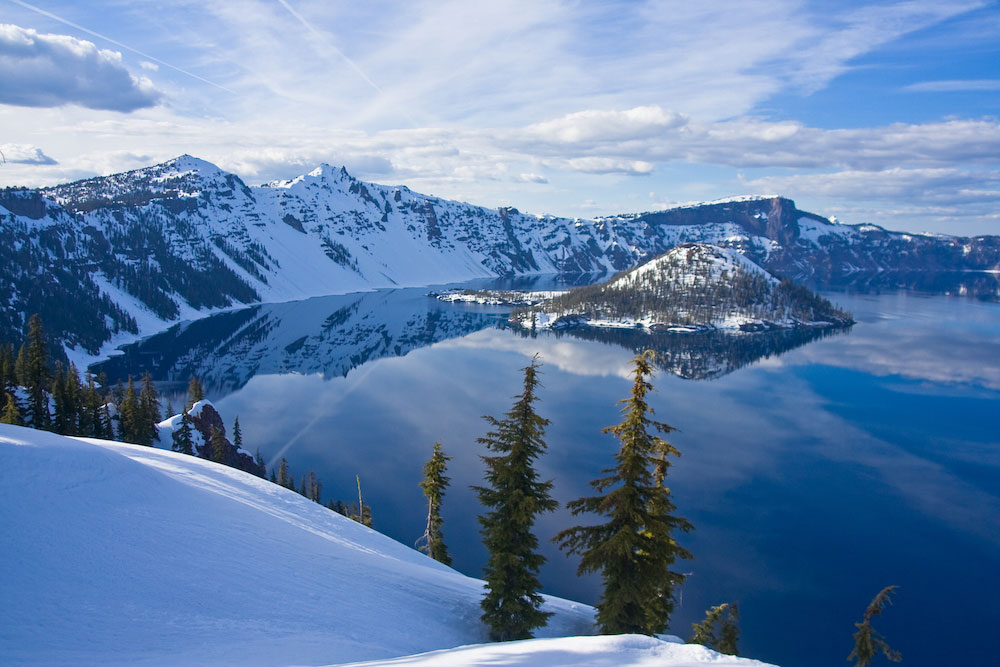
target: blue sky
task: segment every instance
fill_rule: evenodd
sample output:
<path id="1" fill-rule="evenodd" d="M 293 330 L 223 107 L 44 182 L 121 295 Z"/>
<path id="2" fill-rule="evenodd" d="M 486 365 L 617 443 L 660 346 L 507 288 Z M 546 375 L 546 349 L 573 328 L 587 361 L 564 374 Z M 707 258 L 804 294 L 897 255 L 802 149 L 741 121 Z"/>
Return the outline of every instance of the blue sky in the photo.
<path id="1" fill-rule="evenodd" d="M 189 152 L 255 183 L 298 175 L 321 163 L 342 164 L 362 178 L 489 206 L 510 205 L 532 212 L 585 217 L 645 210 L 742 194 L 784 194 L 804 208 L 851 223 L 873 222 L 895 229 L 963 234 L 1000 233 L 1000 6 L 981 0 L 884 2 L 606 1 L 410 2 L 305 0 L 206 2 L 199 0 L 95 0 L 87 2 L 0 0 L 0 185 L 44 185 L 134 168 Z"/>

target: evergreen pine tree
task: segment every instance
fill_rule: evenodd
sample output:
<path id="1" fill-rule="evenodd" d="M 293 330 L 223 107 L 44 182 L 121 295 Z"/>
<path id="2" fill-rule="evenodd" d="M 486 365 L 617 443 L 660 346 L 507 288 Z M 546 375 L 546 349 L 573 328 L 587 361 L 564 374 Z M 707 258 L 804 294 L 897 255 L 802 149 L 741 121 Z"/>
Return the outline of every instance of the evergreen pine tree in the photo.
<path id="1" fill-rule="evenodd" d="M 48 366 L 48 359 L 41 319 L 37 313 L 29 318 L 27 338 L 20 349 L 15 365 L 19 383 L 24 387 L 28 395 L 28 401 L 25 411 L 26 421 L 34 428 L 47 429 L 51 427 L 51 417 L 47 392 L 51 385 L 52 376 Z"/>
<path id="2" fill-rule="evenodd" d="M 188 410 L 196 403 L 204 399 L 204 392 L 201 380 L 193 376 L 189 380 L 188 394 L 189 402 L 186 408 Z"/>
<path id="3" fill-rule="evenodd" d="M 0 423 L 15 425 L 23 425 L 19 407 L 15 398 L 10 392 L 6 392 L 6 399 L 2 414 L 0 414 Z"/>
<path id="4" fill-rule="evenodd" d="M 123 442 L 139 444 L 141 436 L 139 424 L 140 414 L 140 406 L 138 396 L 135 390 L 133 378 L 129 376 L 127 385 L 123 392 L 118 408 L 119 419 L 118 430 L 118 439 Z"/>
<path id="5" fill-rule="evenodd" d="M 277 475 L 277 483 L 281 486 L 294 489 L 294 482 L 289 470 L 287 461 L 284 457 L 280 460 Z"/>
<path id="6" fill-rule="evenodd" d="M 267 478 L 267 468 L 266 463 L 261 453 L 259 447 L 255 454 L 254 461 L 257 467 L 257 475 L 262 478 Z M 275 482 L 273 471 L 272 473 L 270 481 Z"/>
<path id="7" fill-rule="evenodd" d="M 53 411 L 52 430 L 58 434 L 68 435 L 70 430 L 68 425 L 71 418 L 71 413 L 65 393 L 65 369 L 61 362 L 55 363 L 55 370 L 52 382 L 52 397 Z"/>
<path id="8" fill-rule="evenodd" d="M 724 654 L 733 655 L 738 655 L 739 627 L 739 611 L 736 603 L 726 603 L 711 607 L 707 612 L 702 622 L 692 624 L 693 633 L 689 643 L 700 644 Z"/>
<path id="9" fill-rule="evenodd" d="M 154 440 L 159 441 L 159 432 L 157 425 L 161 420 L 159 396 L 151 376 L 148 372 L 143 375 L 142 386 L 139 396 L 139 406 L 137 428 L 140 444 L 152 446 Z"/>
<path id="10" fill-rule="evenodd" d="M 451 558 L 443 540 L 442 527 L 443 521 L 440 515 L 441 502 L 451 478 L 444 474 L 447 469 L 447 463 L 451 458 L 443 453 L 441 445 L 438 441 L 434 446 L 432 456 L 423 467 L 424 479 L 419 483 L 428 502 L 428 511 L 427 522 L 424 535 L 418 540 L 418 544 L 423 543 L 419 548 L 432 558 L 446 565 L 451 565 Z"/>
<path id="11" fill-rule="evenodd" d="M 532 629 L 544 626 L 551 613 L 539 610 L 542 600 L 537 573 L 546 559 L 537 552 L 538 541 L 532 530 L 537 514 L 555 509 L 559 505 L 549 495 L 553 483 L 539 481 L 533 464 L 545 449 L 544 430 L 549 421 L 539 416 L 534 409 L 538 384 L 538 361 L 536 356 L 524 370 L 523 391 L 503 420 L 484 417 L 494 429 L 477 440 L 496 455 L 481 457 L 486 466 L 485 480 L 489 486 L 475 487 L 482 505 L 490 511 L 479 518 L 484 544 L 490 553 L 485 572 L 486 592 L 481 604 L 483 611 L 482 619 L 490 629 L 491 641 L 503 641 L 532 638 Z"/>
<path id="12" fill-rule="evenodd" d="M 242 438 L 242 434 L 239 422 L 239 418 L 240 417 L 236 416 L 233 427 L 233 446 L 238 450 L 242 449 L 243 443 Z"/>
<path id="13" fill-rule="evenodd" d="M 82 435 L 87 432 L 82 429 L 87 417 L 84 402 L 85 397 L 78 370 L 71 361 L 64 378 L 63 394 L 66 402 L 67 419 L 65 434 L 70 435 Z"/>
<path id="14" fill-rule="evenodd" d="M 180 427 L 173 432 L 172 436 L 173 440 L 172 449 L 183 454 L 194 455 L 194 448 L 191 417 L 185 411 L 181 413 L 181 420 Z"/>
<path id="15" fill-rule="evenodd" d="M 209 455 L 211 460 L 217 463 L 226 464 L 228 456 L 228 444 L 222 432 L 218 427 L 212 426 L 208 444 Z"/>
<path id="16" fill-rule="evenodd" d="M 855 624 L 857 630 L 854 634 L 855 645 L 847 660 L 855 660 L 855 667 L 868 667 L 881 651 L 889 661 L 901 662 L 902 658 L 901 654 L 889 647 L 883 636 L 872 628 L 871 622 L 874 617 L 880 614 L 885 606 L 892 603 L 891 596 L 898 586 L 890 585 L 880 591 L 866 608 L 862 622 Z"/>
<path id="17" fill-rule="evenodd" d="M 649 419 L 652 412 L 645 399 L 652 386 L 647 379 L 652 373 L 652 351 L 634 357 L 634 380 L 631 396 L 622 400 L 624 421 L 603 431 L 618 437 L 620 444 L 616 467 L 605 470 L 606 476 L 590 483 L 602 495 L 578 499 L 567 504 L 574 515 L 586 512 L 607 516 L 607 523 L 594 526 L 577 526 L 561 532 L 556 538 L 564 549 L 582 557 L 578 572 L 601 572 L 604 592 L 597 606 L 597 618 L 604 634 L 630 633 L 655 634 L 665 631 L 674 605 L 674 589 L 683 582 L 683 575 L 670 570 L 675 560 L 691 558 L 691 554 L 674 541 L 674 530 L 690 531 L 693 527 L 684 519 L 675 517 L 669 489 L 663 485 L 669 465 L 668 455 L 679 456 L 679 451 L 654 433 L 670 433 L 674 427 Z"/>

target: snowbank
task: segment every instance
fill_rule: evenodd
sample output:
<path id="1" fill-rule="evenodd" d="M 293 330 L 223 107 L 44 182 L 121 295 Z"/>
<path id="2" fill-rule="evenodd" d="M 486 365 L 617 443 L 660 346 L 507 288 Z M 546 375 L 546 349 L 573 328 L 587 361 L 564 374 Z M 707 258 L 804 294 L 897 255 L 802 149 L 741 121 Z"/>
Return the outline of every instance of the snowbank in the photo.
<path id="1" fill-rule="evenodd" d="M 722 655 L 698 645 L 679 644 L 641 635 L 571 637 L 468 646 L 390 660 L 356 663 L 351 667 L 463 667 L 469 665 L 489 665 L 493 667 L 699 667 L 709 664 L 718 667 L 769 667 L 758 661 Z"/>
<path id="2" fill-rule="evenodd" d="M 232 468 L 165 450 L 103 441 L 76 439 L 0 424 L 0 523 L 5 529 L 0 545 L 0 591 L 0 664 L 312 665 L 382 658 L 488 641 L 479 619 L 482 584 L 288 490 Z M 592 632 L 593 609 L 585 605 L 549 597 L 545 608 L 556 613 L 542 635 L 556 636 Z"/>

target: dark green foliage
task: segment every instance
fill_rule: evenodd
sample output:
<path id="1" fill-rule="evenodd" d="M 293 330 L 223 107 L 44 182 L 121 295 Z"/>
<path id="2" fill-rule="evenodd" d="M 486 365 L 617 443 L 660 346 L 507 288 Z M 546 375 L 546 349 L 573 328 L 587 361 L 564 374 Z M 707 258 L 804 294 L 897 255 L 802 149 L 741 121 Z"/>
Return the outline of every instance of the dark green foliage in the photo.
<path id="1" fill-rule="evenodd" d="M 653 388 L 648 379 L 653 372 L 651 351 L 634 357 L 634 380 L 631 396 L 621 401 L 624 421 L 603 431 L 618 437 L 620 444 L 615 467 L 604 470 L 606 476 L 590 483 L 601 495 L 581 498 L 567 504 L 573 514 L 592 513 L 607 517 L 608 522 L 594 526 L 577 526 L 561 532 L 555 539 L 570 553 L 582 556 L 578 573 L 601 572 L 604 592 L 597 606 L 597 618 L 603 632 L 609 634 L 631 633 L 656 634 L 665 631 L 674 605 L 674 592 L 685 576 L 670 569 L 677 558 L 691 558 L 691 554 L 675 542 L 673 532 L 692 530 L 690 522 L 672 515 L 675 509 L 664 483 L 669 466 L 668 455 L 679 456 L 679 450 L 654 433 L 670 433 L 674 427 L 651 419 L 652 410 L 646 402 L 646 395 Z"/>
<path id="2" fill-rule="evenodd" d="M 720 605 L 711 607 L 707 612 L 702 622 L 692 624 L 693 632 L 689 642 L 702 645 L 728 655 L 738 655 L 739 627 L 739 612 L 737 603 L 725 603 Z"/>
<path id="3" fill-rule="evenodd" d="M 432 558 L 446 565 L 451 565 L 451 559 L 443 540 L 442 527 L 443 521 L 440 515 L 440 510 L 443 497 L 450 480 L 445 474 L 447 467 L 447 463 L 451 458 L 443 453 L 441 445 L 438 441 L 434 446 L 432 456 L 425 464 L 423 469 L 424 479 L 419 483 L 428 502 L 428 516 L 424 535 L 418 540 L 418 544 L 423 543 L 419 548 Z"/>
<path id="4" fill-rule="evenodd" d="M 893 662 L 901 662 L 902 658 L 901 654 L 890 647 L 881 634 L 872 628 L 871 623 L 873 618 L 881 613 L 884 607 L 892 603 L 891 596 L 898 586 L 892 585 L 884 588 L 873 599 L 866 609 L 862 622 L 855 624 L 857 630 L 853 636 L 855 643 L 853 650 L 847 658 L 848 661 L 855 660 L 855 667 L 868 667 L 881 651 L 887 659 Z"/>
<path id="5" fill-rule="evenodd" d="M 159 396 L 149 373 L 145 373 L 142 379 L 142 386 L 139 396 L 139 409 L 138 428 L 139 444 L 152 446 L 154 440 L 159 441 L 159 436 L 157 425 L 161 419 Z"/>
<path id="6" fill-rule="evenodd" d="M 242 434 L 239 422 L 239 417 L 237 416 L 234 421 L 233 432 L 233 446 L 238 450 L 242 448 L 243 444 L 242 438 Z M 258 453 L 259 456 L 259 450 Z"/>
<path id="7" fill-rule="evenodd" d="M 490 553 L 485 572 L 486 592 L 481 604 L 484 613 L 481 618 L 489 626 L 491 641 L 503 641 L 531 638 L 534 629 L 545 625 L 551 613 L 539 610 L 542 600 L 537 573 L 546 559 L 537 552 L 538 541 L 532 530 L 536 518 L 540 513 L 554 510 L 559 504 L 550 497 L 551 481 L 539 481 L 533 464 L 546 448 L 543 436 L 548 421 L 535 412 L 534 406 L 537 396 L 539 362 L 536 357 L 524 371 L 524 389 L 502 421 L 489 416 L 484 417 L 494 429 L 478 441 L 496 455 L 481 457 L 486 466 L 485 480 L 488 486 L 476 487 L 480 502 L 490 511 L 479 517 L 484 544 Z"/>
<path id="8" fill-rule="evenodd" d="M 259 447 L 255 454 L 254 461 L 257 466 L 257 475 L 262 478 L 267 478 L 267 468 L 266 463 L 261 453 Z M 270 481 L 275 482 L 273 471 L 272 472 Z M 236 437 L 235 433 L 239 433 L 234 429 L 234 441 Z M 238 426 L 238 420 L 237 418 L 236 426 Z"/>
<path id="9" fill-rule="evenodd" d="M 29 319 L 27 336 L 19 351 L 15 365 L 16 374 L 20 385 L 24 387 L 28 395 L 24 415 L 26 423 L 34 428 L 49 429 L 52 421 L 49 409 L 48 391 L 51 385 L 52 379 L 41 319 L 37 313 Z"/>
<path id="10" fill-rule="evenodd" d="M 2 413 L 0 413 L 0 423 L 15 425 L 23 425 L 19 408 L 14 396 L 9 392 L 5 392 L 4 399 L 4 405 Z"/>
<path id="11" fill-rule="evenodd" d="M 123 442 L 136 444 L 140 444 L 141 438 L 140 418 L 141 418 L 139 399 L 135 389 L 133 378 L 129 375 L 127 386 L 123 392 L 118 407 L 118 439 Z"/>
<path id="12" fill-rule="evenodd" d="M 210 432 L 208 447 L 210 460 L 217 463 L 226 464 L 228 457 L 228 444 L 221 430 L 213 425 Z"/>
<path id="13" fill-rule="evenodd" d="M 190 455 L 194 455 L 194 448 L 191 418 L 186 411 L 182 411 L 180 427 L 173 432 L 172 436 L 173 440 L 172 449 L 181 453 Z"/>

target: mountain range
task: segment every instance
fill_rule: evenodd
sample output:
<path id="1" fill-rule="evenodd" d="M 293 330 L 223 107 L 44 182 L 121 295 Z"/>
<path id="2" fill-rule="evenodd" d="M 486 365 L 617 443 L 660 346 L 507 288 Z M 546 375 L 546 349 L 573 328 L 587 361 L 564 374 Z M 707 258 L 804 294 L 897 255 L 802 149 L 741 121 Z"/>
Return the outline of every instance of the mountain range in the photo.
<path id="1" fill-rule="evenodd" d="M 380 287 L 439 284 L 483 277 L 554 273 L 611 273 L 630 268 L 685 242 L 706 242 L 734 249 L 770 271 L 793 277 L 834 276 L 861 271 L 954 271 L 987 270 L 1000 268 L 1000 236 L 958 237 L 891 232 L 872 224 L 846 225 L 797 209 L 793 201 L 779 197 L 745 197 L 649 213 L 587 219 L 532 215 L 507 207 L 492 209 L 416 193 L 405 187 L 360 182 L 344 169 L 324 165 L 298 178 L 249 187 L 237 176 L 197 158 L 185 155 L 152 167 L 42 189 L 6 188 L 0 196 L 0 340 L 20 341 L 26 316 L 39 311 L 51 338 L 74 356 L 96 356 L 125 341 L 162 330 L 170 324 L 241 304 L 288 301 Z"/>

